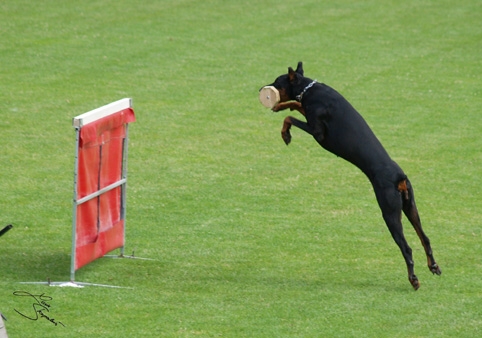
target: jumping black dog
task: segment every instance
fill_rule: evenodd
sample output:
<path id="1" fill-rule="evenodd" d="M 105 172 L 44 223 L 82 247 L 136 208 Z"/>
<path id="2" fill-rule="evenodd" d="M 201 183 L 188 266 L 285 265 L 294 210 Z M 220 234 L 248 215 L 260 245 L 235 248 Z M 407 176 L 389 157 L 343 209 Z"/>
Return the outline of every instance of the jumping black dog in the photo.
<path id="1" fill-rule="evenodd" d="M 406 262 L 408 273 L 408 279 L 415 290 L 419 289 L 420 283 L 414 272 L 414 263 L 412 257 L 412 251 L 404 237 L 401 219 L 402 210 L 410 221 L 419 237 L 426 253 L 429 270 L 435 274 L 440 275 L 441 271 L 433 256 L 429 238 L 423 232 L 418 211 L 415 202 L 413 188 L 407 177 L 397 163 L 392 160 L 382 145 L 363 118 L 345 98 L 331 87 L 308 78 L 304 76 L 302 62 L 299 62 L 296 71 L 289 67 L 287 74 L 279 76 L 270 86 L 274 86 L 280 93 L 280 102 L 271 109 L 276 112 L 286 109 L 299 111 L 306 119 L 305 123 L 291 116 L 285 118 L 281 132 L 281 136 L 287 145 L 291 142 L 290 127 L 294 125 L 311 135 L 325 149 L 357 166 L 368 178 L 372 185 L 385 222 L 394 240 L 399 247 Z"/>

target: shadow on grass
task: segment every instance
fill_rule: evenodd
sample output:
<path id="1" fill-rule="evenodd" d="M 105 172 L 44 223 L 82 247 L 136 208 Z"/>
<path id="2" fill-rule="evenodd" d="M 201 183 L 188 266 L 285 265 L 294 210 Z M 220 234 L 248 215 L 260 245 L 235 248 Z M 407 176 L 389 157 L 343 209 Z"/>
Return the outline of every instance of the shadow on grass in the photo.
<path id="1" fill-rule="evenodd" d="M 375 278 L 365 278 L 360 276 L 359 278 L 342 279 L 330 278 L 322 278 L 324 277 L 310 279 L 298 278 L 274 279 L 265 279 L 261 280 L 261 283 L 269 285 L 277 285 L 280 290 L 293 290 L 304 291 L 308 290 L 322 292 L 334 292 L 338 291 L 343 292 L 350 289 L 350 292 L 376 292 L 383 292 L 404 293 L 414 291 L 408 281 L 404 284 L 405 280 L 398 282 L 388 281 Z"/>
<path id="2" fill-rule="evenodd" d="M 296 273 L 274 269 L 255 270 L 225 269 L 219 267 L 191 266 L 189 270 L 182 266 L 174 267 L 168 265 L 164 267 L 162 278 L 157 277 L 161 284 L 163 278 L 168 278 L 172 281 L 175 280 L 175 287 L 183 290 L 214 289 L 218 291 L 223 289 L 230 290 L 246 290 L 250 289 L 254 291 L 264 290 L 268 292 L 277 291 L 275 292 L 327 293 L 333 292 L 338 293 L 348 292 L 361 293 L 384 293 L 405 294 L 414 290 L 403 274 L 395 276 L 384 274 L 375 276 L 369 273 L 349 274 L 343 272 L 314 270 Z"/>
<path id="3" fill-rule="evenodd" d="M 52 280 L 69 280 L 70 264 L 70 256 L 64 253 L 56 252 L 41 252 L 25 251 L 23 252 L 18 252 L 2 257 L 3 263 L 2 272 L 2 278 L 4 281 L 19 282 L 46 282 L 49 278 Z"/>

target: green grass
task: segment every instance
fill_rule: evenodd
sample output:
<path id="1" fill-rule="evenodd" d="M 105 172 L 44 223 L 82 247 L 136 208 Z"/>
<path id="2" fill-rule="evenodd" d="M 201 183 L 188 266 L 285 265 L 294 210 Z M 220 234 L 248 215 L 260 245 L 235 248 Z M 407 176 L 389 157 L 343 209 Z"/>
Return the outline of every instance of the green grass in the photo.
<path id="1" fill-rule="evenodd" d="M 482 331 L 482 261 L 480 199 L 482 152 L 480 108 L 482 104 L 482 4 L 477 0 L 447 1 L 269 1 L 172 0 L 140 2 L 128 0 L 79 2 L 7 0 L 0 3 L 0 207 L 0 226 L 12 223 L 15 228 L 0 239 L 0 309 L 8 318 L 6 325 L 11 337 L 477 337 Z M 405 234 L 413 249 L 421 289 L 414 293 L 407 279 L 403 259 L 384 224 L 368 181 L 356 168 L 320 148 L 309 135 L 294 129 L 292 144 L 286 148 L 279 134 L 284 113 L 272 114 L 258 103 L 258 90 L 300 60 L 304 61 L 305 74 L 335 87 L 361 112 L 394 159 L 403 167 L 413 183 L 423 223 L 443 272 L 440 278 L 429 273 L 420 241 L 408 225 Z M 130 129 L 127 229 L 126 251 L 155 261 L 100 259 L 76 272 L 78 281 L 127 286 L 131 289 L 82 288 L 77 289 L 17 284 L 22 281 L 65 280 L 69 278 L 74 138 L 71 117 L 124 97 L 133 97 L 137 120 Z M 27 305 L 12 293 L 21 290 L 53 296 L 51 314 L 67 326 L 58 328 L 44 320 L 28 321 L 13 311 Z"/>

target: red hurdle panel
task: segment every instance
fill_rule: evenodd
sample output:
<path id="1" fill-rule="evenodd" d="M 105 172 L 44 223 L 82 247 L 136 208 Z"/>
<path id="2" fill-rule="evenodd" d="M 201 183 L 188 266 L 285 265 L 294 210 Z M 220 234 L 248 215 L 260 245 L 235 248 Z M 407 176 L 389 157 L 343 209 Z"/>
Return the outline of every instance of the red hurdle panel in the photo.
<path id="1" fill-rule="evenodd" d="M 117 248 L 123 249 L 125 241 L 125 197 L 127 177 L 127 163 L 128 123 L 135 121 L 135 116 L 132 108 L 130 99 L 123 99 L 79 116 L 73 119 L 73 124 L 76 129 L 77 137 L 74 182 L 74 203 L 73 210 L 72 245 L 71 280 L 74 281 L 75 271 L 96 259 Z"/>

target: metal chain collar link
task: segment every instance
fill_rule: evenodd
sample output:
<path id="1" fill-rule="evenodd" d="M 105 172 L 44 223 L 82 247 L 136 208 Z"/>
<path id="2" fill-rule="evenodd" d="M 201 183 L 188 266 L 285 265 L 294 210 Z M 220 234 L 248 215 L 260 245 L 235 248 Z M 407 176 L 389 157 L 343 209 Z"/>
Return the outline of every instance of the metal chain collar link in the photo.
<path id="1" fill-rule="evenodd" d="M 308 85 L 303 89 L 302 93 L 296 96 L 296 100 L 300 102 L 301 101 L 304 94 L 316 83 L 317 83 L 317 80 L 316 79 L 314 80 Z"/>

